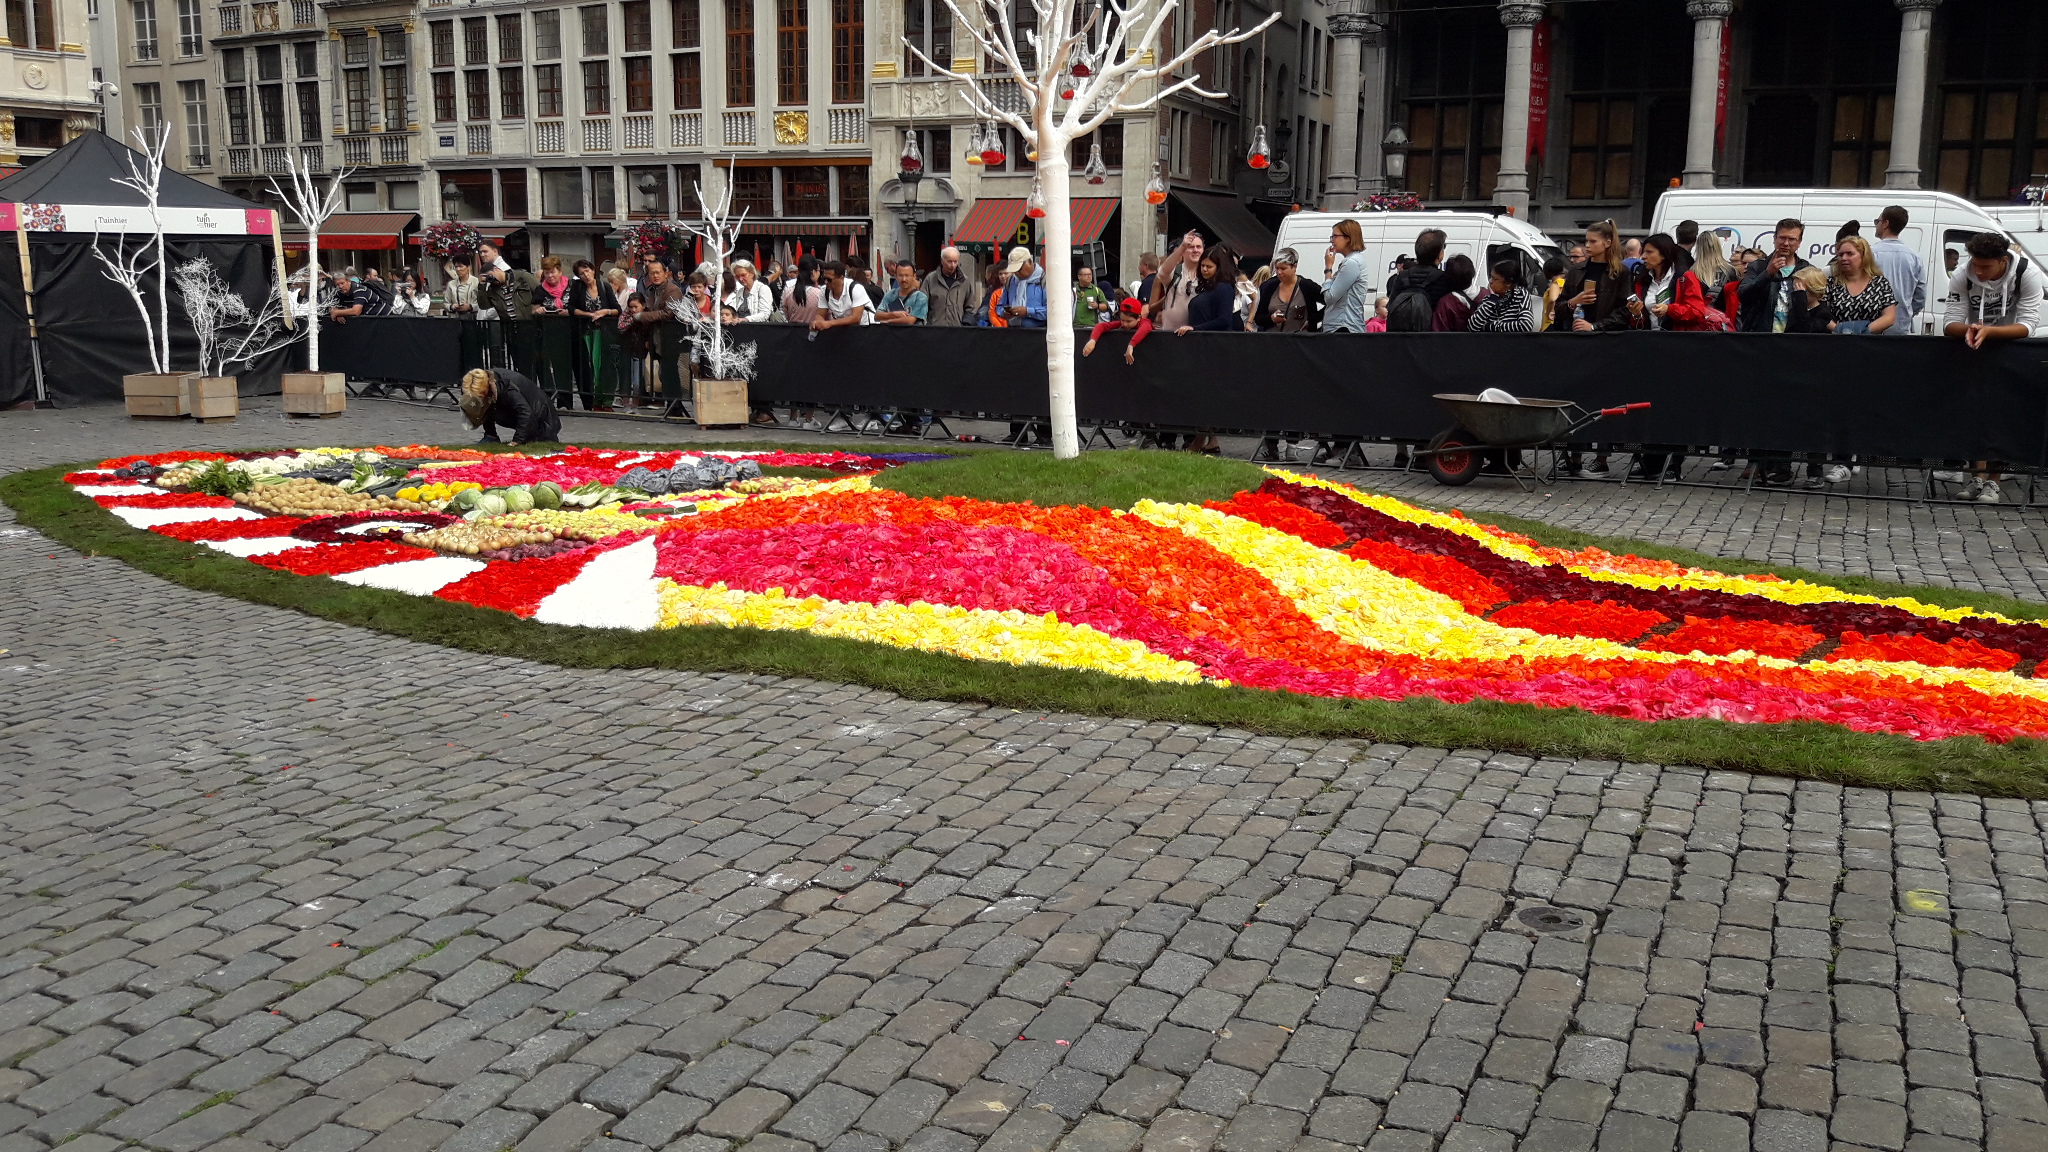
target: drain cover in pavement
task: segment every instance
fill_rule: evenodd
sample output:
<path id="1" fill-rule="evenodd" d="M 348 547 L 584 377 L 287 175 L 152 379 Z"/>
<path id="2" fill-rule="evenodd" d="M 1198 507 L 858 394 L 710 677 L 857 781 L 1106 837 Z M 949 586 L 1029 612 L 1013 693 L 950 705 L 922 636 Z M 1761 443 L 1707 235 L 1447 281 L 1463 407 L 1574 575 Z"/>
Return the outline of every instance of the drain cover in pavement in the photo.
<path id="1" fill-rule="evenodd" d="M 1553 907 L 1540 906 L 1525 909 L 1517 913 L 1517 918 L 1526 928 L 1539 933 L 1558 933 L 1575 931 L 1583 926 L 1584 920 L 1579 914 L 1566 910 Z"/>

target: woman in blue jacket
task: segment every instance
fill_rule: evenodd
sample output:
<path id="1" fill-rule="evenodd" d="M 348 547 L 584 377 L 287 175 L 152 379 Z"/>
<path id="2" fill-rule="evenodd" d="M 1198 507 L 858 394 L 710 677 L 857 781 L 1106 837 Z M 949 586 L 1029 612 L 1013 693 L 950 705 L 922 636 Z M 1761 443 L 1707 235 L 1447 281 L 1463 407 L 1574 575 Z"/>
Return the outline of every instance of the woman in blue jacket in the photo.
<path id="1" fill-rule="evenodd" d="M 1227 247 L 1220 243 L 1205 252 L 1199 265 L 1196 292 L 1188 306 L 1188 322 L 1176 330 L 1176 335 L 1185 335 L 1192 331 L 1243 331 L 1243 317 L 1236 312 L 1238 297 L 1235 282 L 1237 260 Z"/>

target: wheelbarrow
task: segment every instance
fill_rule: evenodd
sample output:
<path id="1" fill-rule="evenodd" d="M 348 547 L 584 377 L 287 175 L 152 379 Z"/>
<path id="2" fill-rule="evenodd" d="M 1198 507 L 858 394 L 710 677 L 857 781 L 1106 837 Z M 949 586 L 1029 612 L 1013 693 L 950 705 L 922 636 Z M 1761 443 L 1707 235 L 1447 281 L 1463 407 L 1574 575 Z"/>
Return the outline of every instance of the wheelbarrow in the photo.
<path id="1" fill-rule="evenodd" d="M 1556 449 L 1565 439 L 1602 419 L 1652 407 L 1648 401 L 1590 410 L 1572 401 L 1522 397 L 1518 403 L 1498 402 L 1467 394 L 1434 394 L 1451 412 L 1459 424 L 1435 436 L 1425 448 L 1416 450 L 1434 479 L 1445 486 L 1463 486 L 1478 476 L 1488 450 L 1514 450 L 1517 462 L 1508 471 L 1526 489 L 1519 466 L 1520 449 Z"/>

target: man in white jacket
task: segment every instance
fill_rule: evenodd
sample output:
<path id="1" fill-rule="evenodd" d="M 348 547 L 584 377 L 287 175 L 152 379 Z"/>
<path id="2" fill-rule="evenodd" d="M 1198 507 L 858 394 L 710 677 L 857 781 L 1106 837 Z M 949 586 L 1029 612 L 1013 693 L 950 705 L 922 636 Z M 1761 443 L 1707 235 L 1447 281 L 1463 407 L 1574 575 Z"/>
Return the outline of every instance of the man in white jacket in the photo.
<path id="1" fill-rule="evenodd" d="M 2043 326 L 2043 297 L 2048 278 L 2024 256 L 2014 255 L 2008 238 L 1998 233 L 1979 233 L 1966 243 L 1969 260 L 1957 269 L 1950 282 L 1945 311 L 1944 332 L 1949 337 L 1963 340 L 1972 349 L 1982 348 L 1986 342 L 2047 336 Z"/>

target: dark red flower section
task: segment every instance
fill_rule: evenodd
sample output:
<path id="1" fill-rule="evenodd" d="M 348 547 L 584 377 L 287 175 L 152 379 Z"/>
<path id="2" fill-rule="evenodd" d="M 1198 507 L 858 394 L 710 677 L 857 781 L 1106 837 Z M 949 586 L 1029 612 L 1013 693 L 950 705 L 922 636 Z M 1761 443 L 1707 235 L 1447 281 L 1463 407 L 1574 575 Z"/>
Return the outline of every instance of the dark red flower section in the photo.
<path id="1" fill-rule="evenodd" d="M 1961 641 L 2014 655 L 2014 662 L 2048 656 L 2048 629 L 1975 617 L 1962 621 L 1935 620 L 1885 605 L 1854 603 L 1790 604 L 1761 597 L 1711 590 L 1676 588 L 1641 588 L 1614 582 L 1596 581 L 1553 563 L 1528 563 L 1503 557 L 1467 537 L 1443 529 L 1401 521 L 1331 491 L 1269 478 L 1258 492 L 1288 500 L 1325 518 L 1346 533 L 1347 540 L 1370 540 L 1390 544 L 1411 553 L 1449 558 L 1503 590 L 1514 603 L 1608 602 L 1623 607 L 1705 620 L 1747 622 L 1808 629 L 1826 639 L 1854 632 L 1866 637 L 1921 637 L 1938 646 Z"/>
<path id="2" fill-rule="evenodd" d="M 393 512 L 370 510 L 333 516 L 326 516 L 304 521 L 290 533 L 297 538 L 320 543 L 349 543 L 367 540 L 400 540 L 405 533 L 429 530 L 458 522 L 459 517 L 429 512 Z M 365 532 L 345 531 L 363 523 L 395 523 L 409 527 L 376 529 Z"/>

